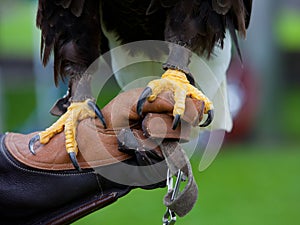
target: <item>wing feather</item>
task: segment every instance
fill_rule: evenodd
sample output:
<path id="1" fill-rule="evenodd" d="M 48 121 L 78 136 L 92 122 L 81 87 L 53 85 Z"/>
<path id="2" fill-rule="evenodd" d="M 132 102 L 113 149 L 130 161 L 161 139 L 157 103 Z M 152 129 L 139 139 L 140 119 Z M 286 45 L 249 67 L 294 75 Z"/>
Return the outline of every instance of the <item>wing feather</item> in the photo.
<path id="1" fill-rule="evenodd" d="M 151 1 L 146 12 L 146 15 L 150 15 L 154 13 L 160 9 L 163 8 L 170 8 L 175 6 L 180 0 L 151 0 Z"/>
<path id="2" fill-rule="evenodd" d="M 212 0 L 212 6 L 213 10 L 215 10 L 218 14 L 225 15 L 226 15 L 231 8 L 232 6 L 232 0 Z"/>
<path id="3" fill-rule="evenodd" d="M 71 0 L 56 0 L 52 1 L 46 0 L 39 0 L 37 15 L 36 19 L 37 27 L 41 29 L 41 56 L 43 64 L 46 65 L 49 61 L 52 52 L 54 52 L 54 75 L 55 83 L 58 83 L 59 78 L 63 79 L 68 76 L 74 76 L 79 75 L 99 56 L 100 46 L 100 26 L 99 1 Z"/>
<path id="4" fill-rule="evenodd" d="M 246 25 L 245 23 L 246 29 L 249 27 L 251 15 L 252 9 L 252 0 L 244 0 L 243 3 L 244 1 L 245 11 L 246 9 L 245 14 L 245 19 Z"/>
<path id="5" fill-rule="evenodd" d="M 252 0 L 187 0 L 183 1 L 178 1 L 176 5 L 170 11 L 167 22 L 166 31 L 166 40 L 177 43 L 183 42 L 194 51 L 202 54 L 206 53 L 209 57 L 213 52 L 215 46 L 218 45 L 223 48 L 226 31 L 228 28 L 240 55 L 240 53 L 235 30 L 239 32 L 240 36 L 245 37 L 247 28 L 249 25 L 250 13 L 251 15 Z"/>

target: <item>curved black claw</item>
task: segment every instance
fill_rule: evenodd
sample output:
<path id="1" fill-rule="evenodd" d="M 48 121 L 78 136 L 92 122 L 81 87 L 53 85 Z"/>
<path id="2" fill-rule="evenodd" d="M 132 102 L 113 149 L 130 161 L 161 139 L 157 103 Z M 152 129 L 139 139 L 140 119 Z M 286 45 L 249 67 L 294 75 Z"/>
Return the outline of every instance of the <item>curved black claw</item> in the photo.
<path id="1" fill-rule="evenodd" d="M 80 172 L 83 170 L 81 169 L 77 160 L 75 152 L 70 152 L 69 155 L 70 158 L 72 163 L 76 170 L 78 170 Z"/>
<path id="2" fill-rule="evenodd" d="M 40 136 L 38 134 L 36 135 L 30 139 L 28 147 L 29 147 L 30 152 L 34 155 L 37 153 L 34 151 L 34 147 L 35 143 L 39 141 L 40 140 Z"/>
<path id="3" fill-rule="evenodd" d="M 142 93 L 141 94 L 138 100 L 137 107 L 137 112 L 140 117 L 142 114 L 142 110 L 145 103 L 147 99 L 152 93 L 152 89 L 150 87 L 146 87 Z"/>
<path id="4" fill-rule="evenodd" d="M 107 126 L 107 125 L 103 115 L 101 111 L 97 105 L 97 103 L 96 105 L 93 101 L 89 101 L 88 104 L 92 110 L 94 110 L 98 118 L 99 118 L 103 125 L 106 130 Z"/>
<path id="5" fill-rule="evenodd" d="M 206 120 L 203 124 L 200 125 L 200 127 L 206 127 L 211 124 L 212 120 L 213 122 L 214 115 L 214 111 L 212 110 L 208 110 L 207 115 L 208 113 L 208 116 Z"/>
<path id="6" fill-rule="evenodd" d="M 179 114 L 175 115 L 175 116 L 173 120 L 172 128 L 174 131 L 177 127 L 179 125 L 181 116 Z"/>

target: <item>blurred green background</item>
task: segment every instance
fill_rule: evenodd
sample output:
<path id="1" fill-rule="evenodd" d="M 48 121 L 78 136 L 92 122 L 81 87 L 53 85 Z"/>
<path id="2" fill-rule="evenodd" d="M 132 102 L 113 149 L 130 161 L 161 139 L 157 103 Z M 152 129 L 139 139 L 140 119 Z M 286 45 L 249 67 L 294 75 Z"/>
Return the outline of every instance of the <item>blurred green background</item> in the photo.
<path id="1" fill-rule="evenodd" d="M 198 173 L 199 155 L 192 156 L 194 171 L 199 187 L 199 199 L 195 208 L 187 217 L 178 219 L 177 224 L 192 225 L 196 224 L 211 225 L 271 225 L 300 224 L 300 109 L 300 2 L 295 0 L 279 1 L 264 0 L 266 1 L 254 1 L 253 15 L 247 41 L 241 41 L 245 64 L 243 72 L 233 61 L 229 75 L 229 84 L 238 84 L 239 91 L 232 91 L 232 107 L 236 109 L 235 125 L 232 133 L 228 135 L 219 155 L 209 168 L 203 172 Z M 64 94 L 66 87 L 54 88 L 51 65 L 44 70 L 39 60 L 39 33 L 35 26 L 35 14 L 37 1 L 5 1 L 1 2 L 0 15 L 0 132 L 12 131 L 24 133 L 44 128 L 56 119 L 48 114 L 48 110 L 58 97 Z M 116 203 L 78 221 L 75 225 L 92 224 L 161 224 L 161 218 L 165 210 L 162 201 L 165 189 L 148 191 L 136 189 Z M 112 79 L 103 92 L 101 106 L 105 105 L 119 90 Z M 234 101 L 236 96 L 243 96 L 242 101 Z"/>

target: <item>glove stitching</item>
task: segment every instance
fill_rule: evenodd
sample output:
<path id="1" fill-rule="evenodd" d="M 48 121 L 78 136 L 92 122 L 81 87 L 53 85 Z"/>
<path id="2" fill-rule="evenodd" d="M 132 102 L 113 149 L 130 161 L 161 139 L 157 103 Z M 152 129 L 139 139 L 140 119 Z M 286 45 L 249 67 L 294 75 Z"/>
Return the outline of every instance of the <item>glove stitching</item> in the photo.
<path id="1" fill-rule="evenodd" d="M 26 172 L 38 174 L 53 176 L 59 176 L 63 177 L 72 176 L 82 176 L 90 174 L 94 174 L 94 171 L 85 172 L 81 173 L 78 172 L 74 173 L 68 173 L 60 172 L 56 173 L 46 172 L 34 170 L 24 168 L 15 163 L 10 157 L 13 157 L 8 155 L 9 154 L 7 149 L 3 142 L 4 142 L 5 137 L 2 137 L 0 141 L 2 146 L 2 152 L 4 156 L 10 164 L 19 169 Z"/>

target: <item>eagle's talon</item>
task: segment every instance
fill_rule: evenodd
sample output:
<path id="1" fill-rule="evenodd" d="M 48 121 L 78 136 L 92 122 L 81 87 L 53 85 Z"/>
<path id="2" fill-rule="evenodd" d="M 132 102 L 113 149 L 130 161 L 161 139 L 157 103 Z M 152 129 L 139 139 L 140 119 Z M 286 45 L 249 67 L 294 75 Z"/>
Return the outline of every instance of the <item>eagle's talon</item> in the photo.
<path id="1" fill-rule="evenodd" d="M 36 153 L 34 149 L 34 147 L 35 143 L 39 141 L 40 139 L 40 137 L 38 133 L 37 135 L 36 135 L 30 139 L 28 147 L 29 147 L 30 152 L 34 155 L 36 155 Z"/>
<path id="2" fill-rule="evenodd" d="M 107 126 L 107 125 L 103 115 L 101 111 L 97 105 L 97 104 L 92 101 L 89 101 L 88 104 L 91 109 L 94 110 L 95 113 L 98 118 L 99 118 L 103 125 L 106 130 Z"/>
<path id="3" fill-rule="evenodd" d="M 173 120 L 172 127 L 173 131 L 174 130 L 177 128 L 180 122 L 180 120 L 181 116 L 178 114 L 176 115 L 175 116 Z"/>
<path id="4" fill-rule="evenodd" d="M 145 103 L 147 99 L 151 94 L 152 96 L 152 89 L 150 87 L 146 87 L 142 93 L 141 94 L 138 100 L 137 107 L 137 112 L 139 116 L 142 116 L 142 110 Z"/>
<path id="5" fill-rule="evenodd" d="M 209 110 L 208 109 L 207 114 L 208 115 L 206 121 L 202 124 L 200 124 L 200 127 L 206 127 L 210 125 L 214 117 L 214 110 Z"/>
<path id="6" fill-rule="evenodd" d="M 181 71 L 172 69 L 169 69 L 163 74 L 161 79 L 153 80 L 148 83 L 148 87 L 144 90 L 139 98 L 137 106 L 137 111 L 140 116 L 142 115 L 142 109 L 144 104 L 147 100 L 151 102 L 155 100 L 156 96 L 160 94 L 164 90 L 168 91 L 172 91 L 174 95 L 174 103 L 175 101 L 173 112 L 174 118 L 172 128 L 175 130 L 180 122 L 180 117 L 184 114 L 185 106 L 186 96 L 203 101 L 204 105 L 204 113 L 208 115 L 207 119 L 204 123 L 199 125 L 201 127 L 205 127 L 211 124 L 214 116 L 213 104 L 202 92 L 192 85 L 190 83 L 187 78 L 185 73 Z"/>
<path id="7" fill-rule="evenodd" d="M 80 167 L 76 157 L 76 153 L 74 152 L 69 152 L 69 156 L 72 163 L 76 170 L 80 172 L 82 171 L 81 167 Z"/>
<path id="8" fill-rule="evenodd" d="M 39 141 L 40 143 L 45 145 L 56 135 L 64 130 L 65 134 L 65 141 L 66 151 L 68 152 L 73 165 L 78 171 L 82 171 L 81 170 L 77 161 L 76 157 L 78 150 L 76 138 L 77 127 L 79 122 L 87 118 L 93 118 L 98 117 L 102 122 L 104 127 L 106 128 L 106 123 L 102 114 L 100 110 L 92 100 L 88 99 L 83 102 L 72 102 L 68 108 L 66 113 L 61 116 L 54 124 L 45 130 L 34 136 L 29 142 L 29 149 L 32 154 L 36 154 L 34 148 L 35 143 Z"/>

